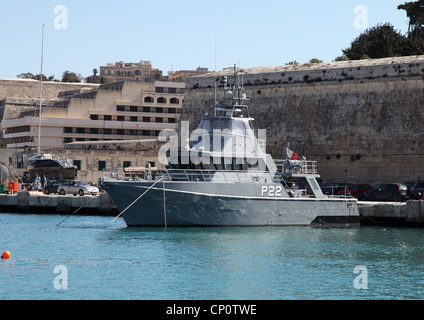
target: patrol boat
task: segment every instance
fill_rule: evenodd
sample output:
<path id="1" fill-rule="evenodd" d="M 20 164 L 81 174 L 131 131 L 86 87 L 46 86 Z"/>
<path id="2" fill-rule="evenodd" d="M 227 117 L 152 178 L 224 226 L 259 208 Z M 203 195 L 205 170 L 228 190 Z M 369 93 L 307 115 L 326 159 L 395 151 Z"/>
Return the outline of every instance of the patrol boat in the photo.
<path id="1" fill-rule="evenodd" d="M 292 153 L 283 160 L 275 160 L 264 151 L 265 147 L 262 140 L 256 137 L 249 123 L 254 120 L 249 115 L 249 101 L 239 87 L 237 96 L 227 86 L 226 76 L 224 78 L 224 98 L 220 105 L 216 100 L 209 113 L 203 117 L 190 142 L 184 146 L 174 147 L 170 146 L 165 154 L 168 162 L 167 168 L 154 173 L 148 166 L 142 176 L 119 170 L 108 171 L 100 181 L 121 213 L 124 220 L 128 226 L 273 226 L 328 224 L 359 224 L 359 215 L 356 199 L 351 197 L 333 197 L 324 195 L 319 186 L 316 162 L 294 157 Z"/>

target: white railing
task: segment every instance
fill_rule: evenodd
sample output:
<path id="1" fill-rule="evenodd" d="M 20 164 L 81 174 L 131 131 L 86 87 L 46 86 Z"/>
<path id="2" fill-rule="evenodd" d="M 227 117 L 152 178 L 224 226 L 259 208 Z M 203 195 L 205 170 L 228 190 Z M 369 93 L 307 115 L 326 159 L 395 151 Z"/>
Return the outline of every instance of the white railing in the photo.
<path id="1" fill-rule="evenodd" d="M 281 183 L 283 178 L 279 175 L 272 175 L 268 172 L 244 171 L 217 171 L 193 169 L 164 169 L 157 172 L 151 172 L 151 179 L 154 180 L 162 179 L 166 181 L 197 182 L 231 183 L 268 183 L 272 182 L 277 183 Z M 105 181 L 115 179 L 125 181 L 137 181 L 146 180 L 147 171 L 131 171 L 120 169 L 105 169 L 103 172 L 103 178 Z"/>
<path id="2" fill-rule="evenodd" d="M 274 160 L 278 170 L 283 173 L 307 174 L 316 174 L 318 173 L 317 166 L 317 161 L 299 160 Z"/>

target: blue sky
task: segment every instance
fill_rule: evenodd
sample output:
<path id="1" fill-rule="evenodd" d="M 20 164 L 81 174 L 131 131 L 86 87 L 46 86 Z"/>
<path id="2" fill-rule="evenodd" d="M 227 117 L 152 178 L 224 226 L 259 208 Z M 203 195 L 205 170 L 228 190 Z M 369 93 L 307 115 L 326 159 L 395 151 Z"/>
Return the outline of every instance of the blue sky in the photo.
<path id="1" fill-rule="evenodd" d="M 164 0 L 149 1 L 69 0 L 20 0 L 14 1 L 0 1 L 0 39 L 1 43 L 0 60 L 0 79 L 14 78 L 22 72 L 40 73 L 41 37 L 42 24 L 45 23 L 44 74 L 61 79 L 62 72 L 67 70 L 89 76 L 93 69 L 112 61 L 137 62 L 141 60 L 152 60 L 153 67 L 161 69 L 166 75 L 169 70 L 195 69 L 200 66 L 215 70 L 215 60 L 217 70 L 239 63 L 242 68 L 281 65 L 294 60 L 303 63 L 314 57 L 327 62 L 342 54 L 341 49 L 346 48 L 363 30 L 355 28 L 354 22 L 358 15 L 354 13 L 354 8 L 360 5 L 367 9 L 368 27 L 389 21 L 399 31 L 406 33 L 409 24 L 405 12 L 396 8 L 406 0 L 324 0 L 320 1 L 304 0 L 291 1 L 279 0 L 228 0 L 224 1 L 182 0 L 178 1 Z M 67 29 L 57 28 L 65 26 L 64 11 L 53 12 L 58 5 L 67 9 Z"/>

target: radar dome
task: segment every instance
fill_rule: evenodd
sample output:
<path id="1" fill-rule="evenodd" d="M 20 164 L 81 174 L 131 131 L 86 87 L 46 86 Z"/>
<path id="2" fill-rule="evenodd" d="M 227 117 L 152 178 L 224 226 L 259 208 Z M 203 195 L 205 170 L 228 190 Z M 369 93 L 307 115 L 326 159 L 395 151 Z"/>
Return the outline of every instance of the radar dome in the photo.
<path id="1" fill-rule="evenodd" d="M 9 175 L 9 171 L 7 167 L 3 165 L 0 165 L 0 184 L 2 184 L 7 180 Z"/>

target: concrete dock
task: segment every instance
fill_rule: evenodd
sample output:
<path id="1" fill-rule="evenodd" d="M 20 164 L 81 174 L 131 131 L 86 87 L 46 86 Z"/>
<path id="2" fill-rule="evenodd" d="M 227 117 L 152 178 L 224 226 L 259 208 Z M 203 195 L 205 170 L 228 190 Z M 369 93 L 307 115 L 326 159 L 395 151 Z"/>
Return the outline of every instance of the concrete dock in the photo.
<path id="1" fill-rule="evenodd" d="M 107 193 L 102 193 L 96 196 L 86 196 L 60 195 L 54 194 L 46 195 L 40 192 L 33 192 L 23 191 L 13 195 L 7 194 L 0 194 L 0 212 L 19 213 L 40 213 L 63 214 L 70 214 L 77 210 L 79 215 L 92 215 L 115 216 L 119 214 L 119 212 Z"/>
<path id="2" fill-rule="evenodd" d="M 411 200 L 406 202 L 371 202 L 367 201 L 362 202 L 358 202 L 358 207 L 361 218 L 361 225 L 377 225 L 394 226 L 417 227 L 424 227 L 424 201 L 415 200 Z"/>

